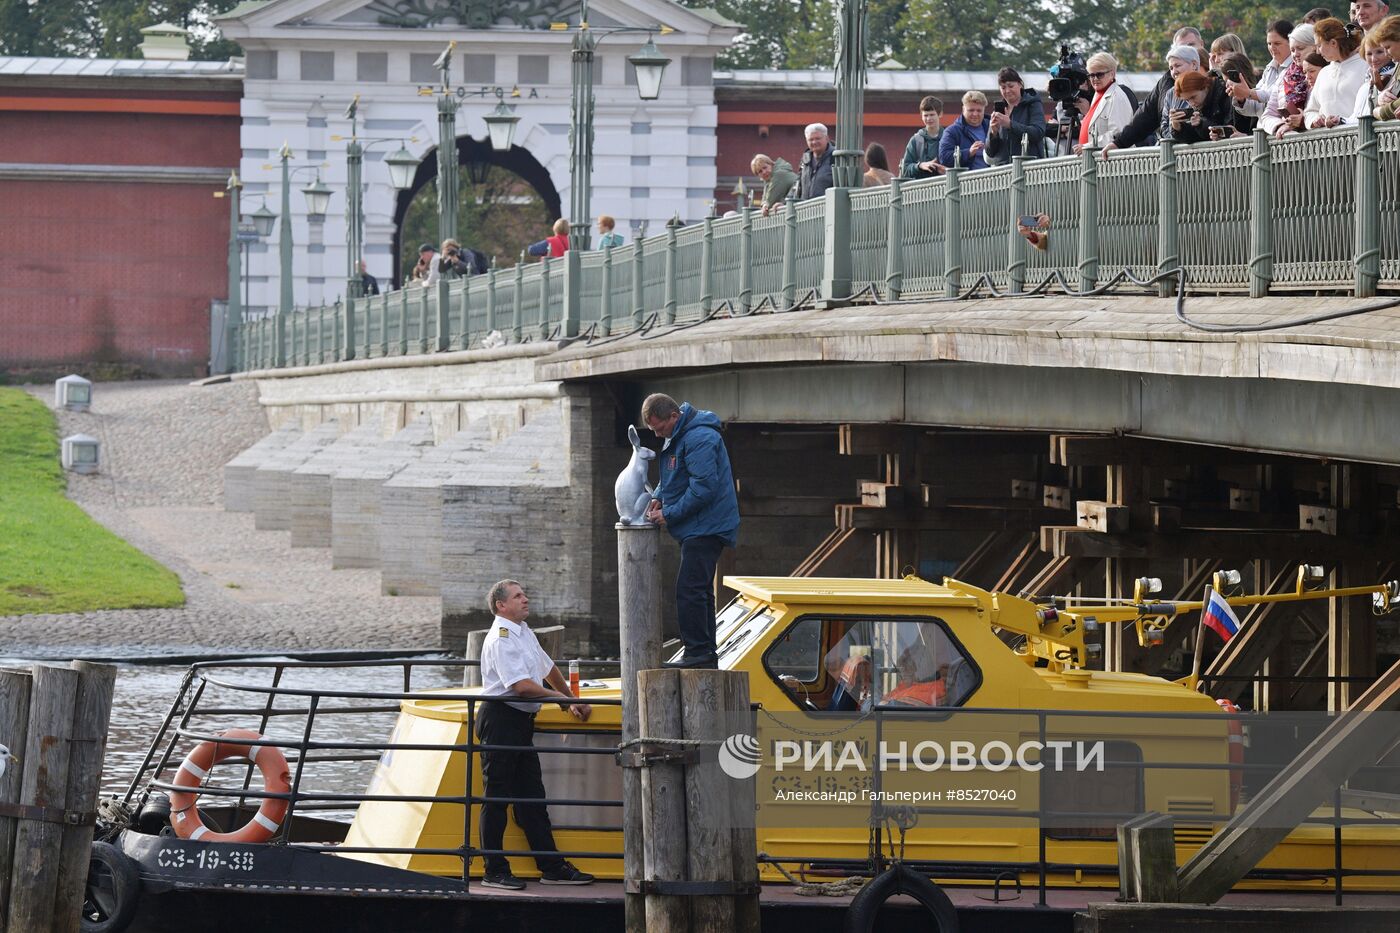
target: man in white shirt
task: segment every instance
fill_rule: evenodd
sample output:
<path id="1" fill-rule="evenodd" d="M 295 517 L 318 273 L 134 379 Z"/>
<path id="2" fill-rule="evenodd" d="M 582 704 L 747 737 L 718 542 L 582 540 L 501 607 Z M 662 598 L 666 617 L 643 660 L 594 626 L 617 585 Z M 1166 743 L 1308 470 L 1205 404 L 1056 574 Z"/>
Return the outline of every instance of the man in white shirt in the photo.
<path id="1" fill-rule="evenodd" d="M 526 622 L 530 603 L 522 586 L 514 580 L 501 580 L 488 591 L 488 606 L 495 615 L 482 647 L 480 663 L 483 696 L 514 695 L 522 700 L 477 703 L 474 727 L 480 742 L 487 745 L 532 747 L 535 715 L 543 700 L 562 703 L 581 722 L 591 715 L 590 705 L 576 702 L 565 678 L 540 645 Z M 538 753 L 529 748 L 505 750 L 479 751 L 486 798 L 545 798 Z M 530 849 L 542 853 L 557 852 L 546 804 L 514 803 L 515 820 L 526 836 Z M 580 871 L 560 857 L 545 854 L 535 856 L 542 884 L 579 885 L 593 882 L 595 877 Z M 480 836 L 483 850 L 501 850 L 506 824 L 506 802 L 484 802 L 481 807 Z M 486 854 L 483 886 L 515 890 L 522 890 L 526 883 L 512 874 L 506 857 Z"/>

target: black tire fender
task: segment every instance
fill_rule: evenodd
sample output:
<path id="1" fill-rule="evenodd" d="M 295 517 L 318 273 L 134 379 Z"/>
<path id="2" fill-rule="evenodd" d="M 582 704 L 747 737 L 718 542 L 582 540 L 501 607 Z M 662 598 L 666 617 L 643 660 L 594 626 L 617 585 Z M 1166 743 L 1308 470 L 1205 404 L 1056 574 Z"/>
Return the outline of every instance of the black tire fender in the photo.
<path id="1" fill-rule="evenodd" d="M 915 898 L 933 919 L 939 933 L 959 933 L 959 923 L 956 910 L 946 893 L 926 877 L 901 864 L 897 864 L 875 878 L 855 895 L 846 912 L 843 929 L 845 933 L 873 933 L 880 908 L 891 897 L 897 894 L 905 894 Z"/>
<path id="2" fill-rule="evenodd" d="M 80 924 L 81 933 L 122 933 L 130 924 L 136 912 L 140 898 L 142 883 L 135 863 L 117 847 L 105 842 L 93 841 Z"/>

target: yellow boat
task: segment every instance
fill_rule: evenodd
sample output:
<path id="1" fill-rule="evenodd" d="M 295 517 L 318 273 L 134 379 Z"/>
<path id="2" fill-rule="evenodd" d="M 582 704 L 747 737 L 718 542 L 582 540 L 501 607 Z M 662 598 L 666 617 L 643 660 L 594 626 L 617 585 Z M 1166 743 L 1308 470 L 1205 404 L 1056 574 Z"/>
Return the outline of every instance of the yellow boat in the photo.
<path id="1" fill-rule="evenodd" d="M 870 790 L 886 802 L 914 801 L 921 812 L 902 840 L 904 857 L 938 880 L 1036 883 L 1042 873 L 1049 886 L 1115 886 L 1117 869 L 1116 824 L 1144 810 L 1175 815 L 1178 864 L 1183 864 L 1237 807 L 1254 774 L 1242 760 L 1241 721 L 1184 680 L 1088 669 L 1107 625 L 1131 625 L 1148 644 L 1171 616 L 1201 608 L 1201 603 L 1153 603 L 1146 579 L 1131 604 L 1039 604 L 956 581 L 731 577 L 724 582 L 739 594 L 719 615 L 719 666 L 748 674 L 759 754 L 757 835 L 762 880 L 782 881 L 782 869 L 809 877 L 865 864 L 872 847 Z M 367 800 L 360 805 L 343 846 L 403 850 L 459 850 L 465 829 L 476 844 L 479 804 L 464 827 L 462 805 L 446 800 L 482 793 L 479 766 L 460 751 L 395 750 L 384 754 L 367 794 L 441 799 L 435 801 Z M 1395 891 L 1400 885 L 1400 824 L 1373 804 L 1317 810 L 1318 819 L 1343 818 L 1339 851 L 1333 825 L 1309 821 L 1296 829 L 1241 883 L 1239 889 L 1330 890 L 1336 882 L 1338 850 L 1347 891 Z M 551 806 L 557 844 L 564 852 L 621 853 L 621 770 L 610 754 L 541 754 L 548 797 L 580 802 Z M 405 700 L 390 745 L 465 746 L 471 741 L 469 690 L 461 698 Z M 586 725 L 548 704 L 537 715 L 537 747 L 613 749 L 618 744 L 619 706 L 597 706 Z M 406 851 L 345 853 L 345 857 L 441 876 L 461 876 L 460 857 Z M 1388 606 L 1394 585 L 1308 592 L 1301 573 L 1297 593 L 1230 598 L 1231 605 L 1372 593 Z M 580 867 L 605 879 L 622 877 L 618 858 L 575 858 Z M 869 768 L 872 742 L 878 738 L 881 752 L 900 749 L 905 770 Z M 973 735 L 980 746 L 971 769 L 952 769 L 958 741 Z M 618 699 L 620 682 L 585 681 L 584 700 Z M 845 743 L 854 742 L 867 767 L 838 768 Z M 503 844 L 508 851 L 529 848 L 513 822 Z M 532 859 L 515 858 L 511 870 L 525 878 L 536 874 Z M 874 835 L 876 845 L 898 845 L 885 825 Z M 1051 753 L 1076 763 L 1051 769 Z M 856 799 L 833 804 L 844 790 Z"/>

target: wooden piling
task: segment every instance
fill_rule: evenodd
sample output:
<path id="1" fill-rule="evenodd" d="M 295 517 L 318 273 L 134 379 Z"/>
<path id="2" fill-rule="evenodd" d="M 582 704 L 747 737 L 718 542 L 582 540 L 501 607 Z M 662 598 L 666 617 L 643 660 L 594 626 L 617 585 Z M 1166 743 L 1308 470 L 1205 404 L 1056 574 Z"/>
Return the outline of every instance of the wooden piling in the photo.
<path id="1" fill-rule="evenodd" d="M 479 662 L 484 641 L 490 628 L 468 631 L 463 659 L 470 662 Z M 482 684 L 479 664 L 465 664 L 464 669 L 462 687 L 479 688 Z"/>
<path id="2" fill-rule="evenodd" d="M 79 676 L 76 703 L 73 709 L 72 748 L 69 761 L 67 787 L 67 810 L 76 813 L 90 813 L 96 811 L 106 747 L 116 672 L 115 666 L 74 660 L 72 666 Z M 57 896 L 53 933 L 78 933 L 94 832 L 91 821 L 78 825 L 66 824 L 62 827 L 61 852 L 58 867 Z"/>
<path id="3" fill-rule="evenodd" d="M 685 769 L 685 807 L 684 846 L 689 882 L 733 882 L 733 809 L 729 800 L 731 789 L 727 776 L 721 771 L 713 754 L 705 754 Z M 726 686 L 728 678 L 744 676 L 716 670 L 685 670 L 680 673 L 681 716 L 685 738 L 703 741 L 722 741 L 727 737 Z M 693 933 L 730 933 L 734 928 L 734 901 L 732 895 L 694 896 L 691 903 Z M 653 722 L 649 718 L 644 721 L 649 728 Z"/>
<path id="4" fill-rule="evenodd" d="M 680 763 L 654 762 L 641 770 L 641 787 L 644 830 L 644 879 L 649 882 L 680 882 L 688 879 L 688 852 L 693 858 L 697 849 L 709 849 L 708 856 L 713 859 L 717 847 L 712 832 L 695 841 L 687 839 L 688 787 L 684 766 Z M 641 733 L 650 738 L 683 738 L 681 671 L 669 669 L 641 670 L 636 677 Z M 693 906 L 685 896 L 647 893 L 645 897 L 646 933 L 689 933 L 691 907 L 700 908 L 699 899 Z"/>
<path id="5" fill-rule="evenodd" d="M 732 878 L 739 883 L 758 883 L 756 824 L 756 781 L 753 776 L 743 780 L 729 779 L 728 796 L 732 810 L 731 825 Z M 750 691 L 747 673 L 728 672 L 725 683 L 725 707 L 727 711 L 728 733 L 744 732 L 758 737 L 750 712 Z M 735 933 L 760 933 L 759 895 L 756 887 L 751 894 L 739 894 L 734 897 L 733 926 Z"/>
<path id="6" fill-rule="evenodd" d="M 25 767 L 24 762 L 32 678 L 28 671 L 0 670 L 0 738 L 21 761 L 10 761 L 5 773 L 0 779 L 0 804 L 16 804 L 20 802 Z M 7 923 L 14 842 L 17 834 L 18 820 L 13 817 L 0 816 L 0 933 L 8 929 Z"/>
<path id="7" fill-rule="evenodd" d="M 1120 900 L 1153 903 L 1175 902 L 1178 894 L 1176 857 L 1173 816 L 1152 811 L 1118 825 Z"/>
<path id="8" fill-rule="evenodd" d="M 73 732 L 73 713 L 77 699 L 80 676 L 78 670 L 46 664 L 33 665 L 28 727 L 22 761 L 23 773 L 20 804 L 62 810 L 66 807 Z M 48 931 L 54 928 L 60 857 L 65 826 L 56 822 L 27 819 L 20 821 L 15 839 L 7 919 L 10 932 Z"/>
<path id="9" fill-rule="evenodd" d="M 620 649 L 622 693 L 621 736 L 625 743 L 641 736 L 637 690 L 637 675 L 640 671 L 661 667 L 661 585 L 658 558 L 659 529 L 653 525 L 632 526 L 619 524 L 617 528 Z M 639 890 L 645 862 L 642 814 L 642 781 L 638 768 L 626 768 L 623 772 L 624 831 L 625 929 L 628 933 L 648 933 L 645 899 Z"/>

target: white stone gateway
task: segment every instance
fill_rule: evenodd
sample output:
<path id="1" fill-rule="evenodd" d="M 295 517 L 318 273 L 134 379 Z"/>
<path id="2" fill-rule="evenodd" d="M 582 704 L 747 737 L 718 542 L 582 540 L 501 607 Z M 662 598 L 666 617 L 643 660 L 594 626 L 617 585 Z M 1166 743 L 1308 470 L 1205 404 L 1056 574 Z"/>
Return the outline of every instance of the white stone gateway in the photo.
<path id="1" fill-rule="evenodd" d="M 323 222 L 309 223 L 301 190 L 312 179 L 299 175 L 292 183 L 294 303 L 301 305 L 335 301 L 348 274 L 345 141 L 351 129 L 342 112 L 357 93 L 360 137 L 415 137 L 406 148 L 432 166 L 438 145 L 436 97 L 419 91 L 441 84 L 433 63 L 451 39 L 458 41 L 450 72 L 461 102 L 456 121 L 458 136 L 486 140 L 485 115 L 504 99 L 519 117 L 510 167 L 533 167 L 535 187 L 567 217 L 571 191 L 569 174 L 572 31 L 550 31 L 551 21 L 578 25 L 579 4 L 572 0 L 268 0 L 243 3 L 216 21 L 222 32 L 247 50 L 241 136 L 245 205 L 256 210 L 261 193 L 272 211 L 281 213 L 279 149 L 286 140 L 299 163 L 323 164 L 322 177 L 335 193 Z M 627 59 L 647 40 L 646 34 L 624 34 L 601 40 L 595 54 L 595 132 L 592 212 L 612 214 L 624 234 L 646 223 L 653 233 L 675 214 L 689 221 L 704 217 L 716 182 L 716 108 L 712 84 L 713 60 L 742 29 L 710 9 L 690 9 L 669 0 L 590 0 L 589 25 L 600 33 L 610 26 L 665 26 L 675 30 L 655 40 L 671 60 L 657 101 L 641 101 Z M 380 145 L 365 153 L 365 257 L 370 273 L 390 284 L 400 202 L 381 160 L 396 147 Z M 252 309 L 277 307 L 279 262 L 275 234 L 250 255 L 250 302 Z"/>

